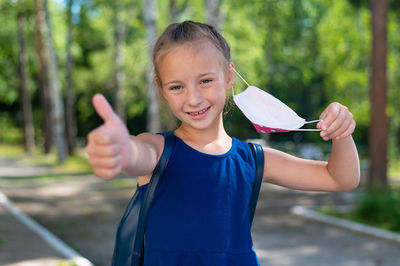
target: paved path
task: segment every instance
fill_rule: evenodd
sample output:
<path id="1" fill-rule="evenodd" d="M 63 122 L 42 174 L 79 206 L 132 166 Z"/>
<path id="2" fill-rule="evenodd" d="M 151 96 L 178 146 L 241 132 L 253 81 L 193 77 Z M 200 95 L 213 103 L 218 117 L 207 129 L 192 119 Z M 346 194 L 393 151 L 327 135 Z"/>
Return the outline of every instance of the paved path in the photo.
<path id="1" fill-rule="evenodd" d="M 313 206 L 319 204 L 336 203 L 341 204 L 345 202 L 345 194 L 335 193 L 311 193 L 295 191 L 264 184 L 260 196 L 259 203 L 253 225 L 254 246 L 262 266 L 294 266 L 313 265 L 322 266 L 326 265 L 363 266 L 377 265 L 394 266 L 400 265 L 400 245 L 376 238 L 358 234 L 312 221 L 290 214 L 290 208 L 295 205 Z M 34 217 L 50 227 L 70 219 L 71 224 L 78 224 L 83 227 L 86 219 L 92 226 L 101 218 L 101 230 L 97 230 L 102 240 L 101 244 L 96 238 L 91 250 L 89 244 L 91 240 L 88 231 L 90 227 L 85 227 L 85 240 L 74 235 L 78 228 L 70 226 L 62 227 L 65 232 L 60 232 L 60 237 L 69 242 L 98 266 L 109 265 L 109 261 L 112 251 L 112 245 L 115 227 L 120 218 L 119 212 L 115 216 L 115 208 L 110 202 L 110 197 L 115 195 L 115 186 L 112 191 L 105 189 L 106 181 L 90 177 L 74 177 L 71 181 L 67 179 L 45 182 L 41 186 L 34 189 L 21 186 L 17 189 L 10 189 L 10 177 L 5 183 L 4 176 L 17 176 L 19 172 L 28 175 L 34 175 L 35 167 L 29 170 L 23 165 L 13 166 L 11 161 L 0 160 L 0 190 L 4 190 L 15 200 L 15 204 Z M 55 251 L 3 209 L 0 207 L 0 265 L 56 265 L 64 258 Z M 95 218 L 91 216 L 85 217 L 79 211 L 90 209 L 89 203 L 95 206 L 107 208 L 102 210 L 101 215 Z M 123 193 L 116 193 L 124 199 L 123 205 L 129 200 L 130 188 Z M 64 208 L 64 204 L 72 204 L 75 211 L 70 213 Z M 31 195 L 36 201 L 30 205 L 27 201 Z M 43 214 L 52 215 L 48 222 L 43 218 Z M 42 168 L 38 171 L 46 171 Z M 77 206 L 82 207 L 78 211 Z M 55 190 L 58 186 L 60 190 Z"/>
<path id="2" fill-rule="evenodd" d="M 0 265 L 25 266 L 49 266 L 56 265 L 63 260 L 66 259 L 54 250 L 45 242 L 33 232 L 25 226 L 0 205 Z"/>
<path id="3" fill-rule="evenodd" d="M 9 266 L 53 266 L 58 265 L 61 261 L 66 261 L 65 257 L 55 250 L 34 232 L 28 228 L 5 208 L 1 203 L 0 206 L 0 265 Z M 17 164 L 12 160 L 0 158 L 0 193 L 3 188 L 2 178 L 7 178 L 42 174 L 49 171 L 49 169 L 45 167 L 35 167 L 22 164 Z"/>
<path id="4" fill-rule="evenodd" d="M 262 265 L 275 266 L 315 265 L 322 266 L 338 265 L 349 266 L 396 266 L 400 265 L 400 245 L 392 242 L 352 232 L 342 229 L 315 222 L 290 214 L 289 209 L 296 204 L 310 206 L 332 202 L 339 202 L 344 201 L 342 193 L 311 193 L 295 191 L 268 185 L 263 185 L 253 229 L 254 246 Z M 270 203 L 276 203 L 275 207 Z"/>

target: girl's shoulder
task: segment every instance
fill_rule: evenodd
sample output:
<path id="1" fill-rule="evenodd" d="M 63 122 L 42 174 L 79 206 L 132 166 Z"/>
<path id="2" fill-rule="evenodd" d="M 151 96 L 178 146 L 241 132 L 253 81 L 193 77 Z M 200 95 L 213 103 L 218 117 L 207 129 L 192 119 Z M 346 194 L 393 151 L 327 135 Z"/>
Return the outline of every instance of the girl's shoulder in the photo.
<path id="1" fill-rule="evenodd" d="M 157 134 L 146 132 L 138 135 L 137 134 L 137 138 L 154 150 L 157 155 L 157 162 L 160 157 L 164 148 L 164 146 L 165 140 L 163 135 L 161 134 Z"/>
<path id="2" fill-rule="evenodd" d="M 156 158 L 154 166 L 155 167 L 159 160 L 163 151 L 165 142 L 164 136 L 161 134 L 157 134 L 151 133 L 145 132 L 147 133 L 142 133 L 136 136 L 139 140 L 141 140 L 143 144 L 147 146 Z M 141 186 L 148 184 L 152 175 L 152 171 L 150 174 L 144 175 L 138 177 L 138 185 Z"/>

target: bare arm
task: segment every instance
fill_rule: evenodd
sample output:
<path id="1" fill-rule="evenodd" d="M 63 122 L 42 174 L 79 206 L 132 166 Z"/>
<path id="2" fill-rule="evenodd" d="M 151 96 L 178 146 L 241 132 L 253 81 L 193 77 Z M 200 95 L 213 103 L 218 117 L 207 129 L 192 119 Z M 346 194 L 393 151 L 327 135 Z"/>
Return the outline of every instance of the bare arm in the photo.
<path id="1" fill-rule="evenodd" d="M 164 136 L 148 133 L 144 133 L 137 136 L 131 136 L 130 140 L 131 156 L 130 160 L 127 166 L 122 170 L 126 173 L 130 175 L 138 176 L 142 176 L 147 175 L 152 173 L 155 167 L 158 162 L 164 147 Z"/>
<path id="2" fill-rule="evenodd" d="M 359 167 L 357 151 L 350 135 L 349 137 L 341 140 L 333 140 L 332 151 L 328 162 L 305 159 L 303 159 L 269 148 L 264 148 L 265 165 L 263 181 L 295 189 L 303 190 L 324 191 L 344 191 L 353 189 L 359 184 Z"/>
<path id="3" fill-rule="evenodd" d="M 350 190 L 358 186 L 360 175 L 359 159 L 355 144 L 351 136 L 355 127 L 355 123 L 351 115 L 344 106 L 335 103 L 327 108 L 320 117 L 326 120 L 318 125 L 322 130 L 321 135 L 325 140 L 332 139 L 332 150 L 328 162 L 303 159 L 272 149 L 264 148 L 265 165 L 264 174 L 264 182 L 268 182 L 295 189 L 306 190 L 329 191 L 343 191 Z"/>

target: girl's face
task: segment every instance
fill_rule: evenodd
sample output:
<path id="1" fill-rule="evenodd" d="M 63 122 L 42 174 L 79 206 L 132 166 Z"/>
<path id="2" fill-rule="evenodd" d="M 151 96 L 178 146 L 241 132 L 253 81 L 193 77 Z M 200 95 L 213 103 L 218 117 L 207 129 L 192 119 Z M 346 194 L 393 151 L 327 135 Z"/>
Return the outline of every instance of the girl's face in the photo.
<path id="1" fill-rule="evenodd" d="M 208 40 L 203 42 L 179 45 L 173 48 L 158 60 L 158 67 L 160 78 L 156 82 L 163 95 L 166 99 L 174 115 L 182 122 L 182 126 L 188 126 L 200 130 L 204 130 L 216 125 L 222 121 L 222 114 L 225 103 L 225 95 L 227 90 L 230 90 L 233 84 L 234 74 L 232 69 L 233 65 L 228 69 L 224 66 L 221 52 L 212 44 Z"/>

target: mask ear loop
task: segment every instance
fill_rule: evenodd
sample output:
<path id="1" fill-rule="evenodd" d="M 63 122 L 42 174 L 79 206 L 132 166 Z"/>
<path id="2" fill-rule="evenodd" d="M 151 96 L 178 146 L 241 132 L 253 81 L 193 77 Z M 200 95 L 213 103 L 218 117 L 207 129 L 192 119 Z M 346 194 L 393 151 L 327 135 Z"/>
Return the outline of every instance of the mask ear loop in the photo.
<path id="1" fill-rule="evenodd" d="M 313 120 L 311 121 L 306 121 L 304 124 L 314 123 L 322 121 L 320 120 Z"/>
<path id="2" fill-rule="evenodd" d="M 322 131 L 319 129 L 303 129 L 299 128 L 301 129 L 295 129 L 291 131 Z M 307 124 L 319 122 L 322 120 L 311 120 L 313 121 L 307 121 L 303 123 L 306 124 Z"/>
<path id="3" fill-rule="evenodd" d="M 232 68 L 233 70 L 245 84 L 249 87 L 250 86 L 248 82 L 247 84 L 247 81 L 234 69 L 236 68 Z M 232 91 L 233 95 L 235 95 L 234 91 L 234 87 L 232 85 Z"/>

